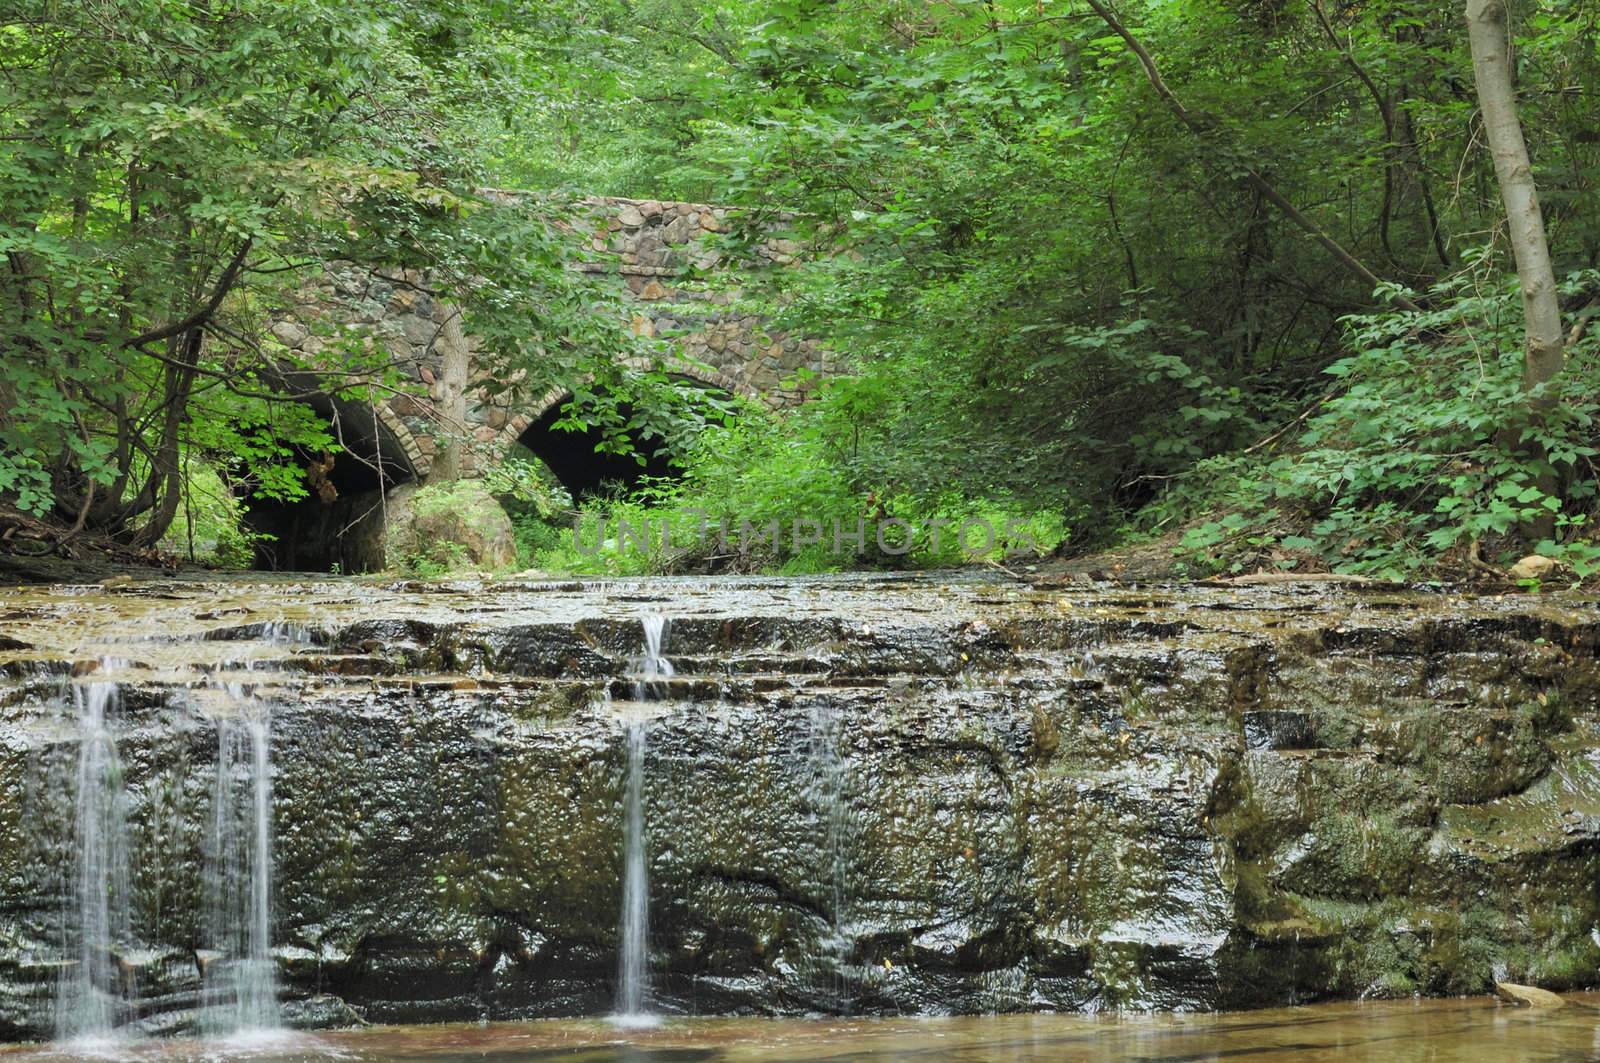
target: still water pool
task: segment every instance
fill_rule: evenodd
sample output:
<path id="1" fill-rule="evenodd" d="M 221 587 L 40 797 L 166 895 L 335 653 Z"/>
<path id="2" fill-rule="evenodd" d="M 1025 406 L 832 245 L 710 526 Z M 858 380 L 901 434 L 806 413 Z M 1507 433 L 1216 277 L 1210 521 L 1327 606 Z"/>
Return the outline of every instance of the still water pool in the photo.
<path id="1" fill-rule="evenodd" d="M 1573 994 L 1564 1009 L 1536 1011 L 1503 1005 L 1487 998 L 1338 1004 L 1227 1014 L 1088 1016 L 1044 1015 L 912 1019 L 812 1020 L 717 1019 L 670 1020 L 653 1029 L 620 1029 L 602 1020 L 389 1027 L 335 1033 L 263 1035 L 244 1041 L 173 1040 L 0 1050 L 3 1063 L 95 1058 L 180 1063 L 236 1059 L 267 1063 L 329 1060 L 353 1063 L 522 1063 L 526 1061 L 573 1060 L 588 1063 L 649 1063 L 910 1060 L 1042 1062 L 1057 1061 L 1359 1061 L 1600 1060 L 1600 994 Z"/>

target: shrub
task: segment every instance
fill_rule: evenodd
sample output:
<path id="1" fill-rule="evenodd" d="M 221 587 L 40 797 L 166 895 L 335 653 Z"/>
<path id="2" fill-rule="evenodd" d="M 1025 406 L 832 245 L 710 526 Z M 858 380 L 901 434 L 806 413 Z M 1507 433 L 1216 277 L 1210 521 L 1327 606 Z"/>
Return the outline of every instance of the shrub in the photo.
<path id="1" fill-rule="evenodd" d="M 1268 462 L 1244 452 L 1199 463 L 1155 511 L 1167 517 L 1211 509 L 1224 512 L 1189 529 L 1182 543 L 1184 553 L 1203 567 L 1238 569 L 1269 560 L 1284 568 L 1312 562 L 1339 571 L 1400 578 L 1422 572 L 1444 556 L 1490 543 L 1513 552 L 1526 529 L 1552 517 L 1557 534 L 1536 544 L 1537 551 L 1565 561 L 1582 577 L 1600 569 L 1600 552 L 1588 539 L 1596 495 L 1594 428 L 1600 401 L 1600 347 L 1592 337 L 1570 349 L 1560 402 L 1549 414 L 1535 415 L 1521 391 L 1521 303 L 1515 287 L 1484 288 L 1484 278 L 1467 275 L 1433 291 L 1435 309 L 1348 317 L 1351 354 L 1326 369 L 1338 385 L 1314 406 L 1286 452 Z M 1600 286 L 1600 275 L 1590 271 L 1568 279 L 1568 295 Z"/>

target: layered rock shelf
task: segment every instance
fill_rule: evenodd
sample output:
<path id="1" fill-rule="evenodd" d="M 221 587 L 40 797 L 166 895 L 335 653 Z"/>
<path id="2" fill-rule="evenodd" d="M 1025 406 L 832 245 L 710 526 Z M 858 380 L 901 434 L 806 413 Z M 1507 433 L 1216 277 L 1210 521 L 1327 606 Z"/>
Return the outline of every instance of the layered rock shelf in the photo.
<path id="1" fill-rule="evenodd" d="M 1484 598 L 1322 587 L 1043 589 L 1002 581 L 854 577 L 830 579 L 458 584 L 223 582 L 16 590 L 0 594 L 0 1037 L 48 1037 L 54 988 L 71 960 L 62 943 L 74 803 L 71 683 L 117 682 L 121 701 L 112 719 L 126 797 L 133 939 L 117 958 L 147 1032 L 191 1028 L 200 987 L 203 842 L 223 711 L 206 694 L 222 676 L 271 706 L 272 949 L 287 1018 L 303 1025 L 602 1014 L 616 1001 L 627 726 L 648 720 L 642 791 L 650 912 L 648 953 L 652 1006 L 665 1013 L 782 1015 L 1259 1007 L 1320 999 L 1485 992 L 1496 978 L 1561 990 L 1594 983 L 1600 968 L 1600 613 L 1592 601 L 1557 596 Z M 662 653 L 674 671 L 642 702 L 633 682 L 648 616 L 669 618 Z"/>

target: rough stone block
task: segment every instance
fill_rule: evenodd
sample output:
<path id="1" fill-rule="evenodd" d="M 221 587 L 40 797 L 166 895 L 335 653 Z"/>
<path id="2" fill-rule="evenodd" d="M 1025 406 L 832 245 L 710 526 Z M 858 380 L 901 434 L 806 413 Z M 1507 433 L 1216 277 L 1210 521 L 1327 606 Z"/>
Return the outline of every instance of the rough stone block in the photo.
<path id="1" fill-rule="evenodd" d="M 405 316 L 401 322 L 401 327 L 407 339 L 414 344 L 425 345 L 432 344 L 438 333 L 438 325 L 430 318 L 425 318 L 414 314 Z"/>
<path id="2" fill-rule="evenodd" d="M 391 398 L 388 403 L 388 408 L 398 416 L 405 417 L 424 415 L 428 409 L 409 394 L 400 394 Z"/>
<path id="3" fill-rule="evenodd" d="M 274 323 L 271 328 L 272 334 L 287 347 L 294 348 L 300 347 L 309 336 L 309 330 L 298 322 L 291 320 L 283 320 Z"/>

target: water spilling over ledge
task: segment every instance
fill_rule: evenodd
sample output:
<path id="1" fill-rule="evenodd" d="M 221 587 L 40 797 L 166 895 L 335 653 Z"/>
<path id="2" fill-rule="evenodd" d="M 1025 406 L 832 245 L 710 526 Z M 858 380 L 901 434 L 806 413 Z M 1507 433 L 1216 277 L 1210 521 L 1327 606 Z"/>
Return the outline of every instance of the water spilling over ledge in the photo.
<path id="1" fill-rule="evenodd" d="M 73 687 L 71 697 L 78 727 L 74 827 L 69 843 L 72 856 L 71 882 L 62 916 L 65 961 L 59 967 L 54 1025 L 57 1038 L 64 1041 L 92 1040 L 110 1035 L 130 1018 L 130 990 L 125 973 L 114 960 L 114 955 L 132 953 L 129 901 L 130 876 L 127 837 L 127 802 L 122 767 L 110 725 L 119 705 L 118 686 L 113 682 L 91 679 Z M 115 668 L 119 662 L 107 660 L 99 664 Z"/>
<path id="2" fill-rule="evenodd" d="M 617 1004 L 613 1018 L 620 1025 L 638 1027 L 650 1026 L 655 1019 L 648 1007 L 649 883 L 646 861 L 647 841 L 643 802 L 645 766 L 648 740 L 648 719 L 634 719 L 626 724 L 626 772 L 624 788 L 624 819 L 622 900 L 618 934 L 619 944 Z M 663 616 L 646 616 L 642 621 L 645 645 L 635 684 L 635 702 L 644 703 L 657 697 L 656 679 L 673 675 L 673 669 L 662 653 L 667 621 Z"/>
<path id="3" fill-rule="evenodd" d="M 0 925 L 0 1037 L 55 1034 L 58 986 L 109 979 L 118 987 L 101 1027 L 153 1034 L 211 1028 L 209 1002 L 303 1026 L 399 1021 L 592 1015 L 649 1008 L 661 1014 L 917 1014 L 1264 1006 L 1322 998 L 1483 992 L 1495 976 L 1562 989 L 1600 981 L 1600 714 L 1600 610 L 1567 597 L 1468 599 L 1309 587 L 1044 591 L 1002 581 L 851 578 L 524 584 L 207 583 L 6 591 L 0 601 Z M 126 847 L 93 860 L 127 881 L 98 946 L 80 948 L 84 885 L 78 796 L 114 755 L 120 796 L 93 819 Z M 636 967 L 625 963 L 629 881 L 645 885 Z M 239 976 L 212 999 L 203 973 L 217 951 L 232 952 Z M 668 644 L 648 645 L 653 618 L 666 617 Z M 630 1009 L 626 969 L 638 970 L 639 1009 Z M 629 836 L 634 779 L 640 828 Z M 82 706 L 104 696 L 99 724 Z"/>

